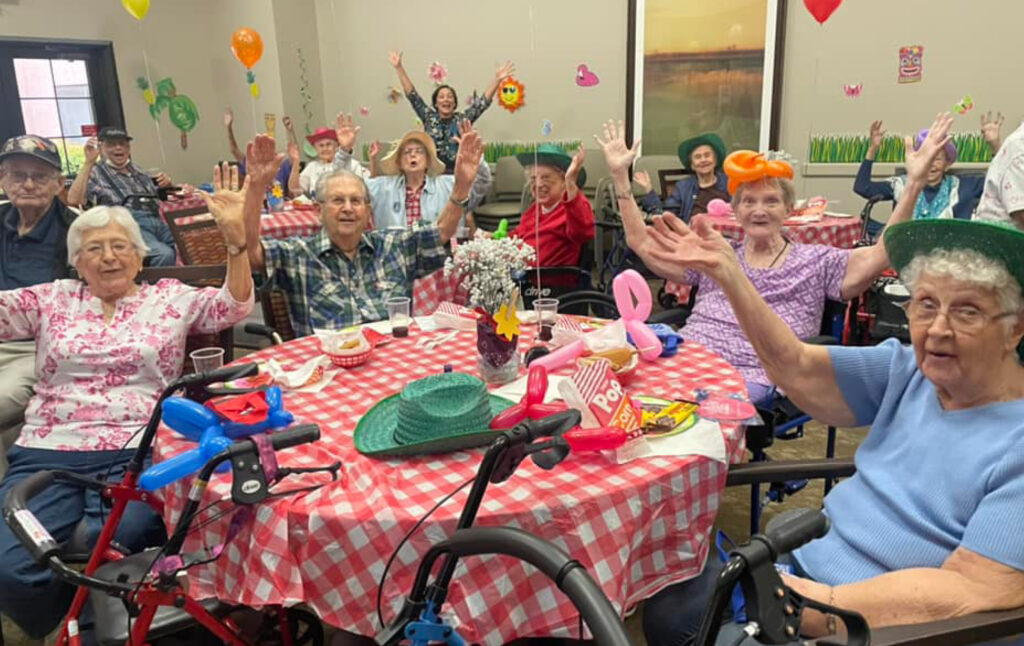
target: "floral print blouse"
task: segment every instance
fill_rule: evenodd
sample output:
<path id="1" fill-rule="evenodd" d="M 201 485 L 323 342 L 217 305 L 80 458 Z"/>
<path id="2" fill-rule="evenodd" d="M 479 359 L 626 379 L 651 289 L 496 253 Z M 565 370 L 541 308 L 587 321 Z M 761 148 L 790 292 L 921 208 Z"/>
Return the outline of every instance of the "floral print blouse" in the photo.
<path id="1" fill-rule="evenodd" d="M 81 280 L 62 280 L 20 289 L 0 292 L 0 340 L 36 338 L 36 390 L 26 409 L 26 420 L 17 444 L 28 448 L 79 451 L 120 449 L 148 419 L 162 389 L 179 376 L 183 365 L 186 335 L 220 331 L 244 319 L 253 307 L 253 295 L 245 302 L 236 301 L 225 286 L 221 288 L 193 288 L 168 278 L 153 285 L 140 285 L 136 293 L 118 300 L 113 320 L 105 322 L 101 303 Z"/>

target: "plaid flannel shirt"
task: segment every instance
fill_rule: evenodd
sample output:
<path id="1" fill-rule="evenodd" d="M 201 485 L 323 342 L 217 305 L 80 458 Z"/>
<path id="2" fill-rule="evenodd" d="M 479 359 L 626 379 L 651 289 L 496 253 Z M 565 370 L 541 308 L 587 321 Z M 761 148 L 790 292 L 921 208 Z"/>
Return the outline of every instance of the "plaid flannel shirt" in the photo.
<path id="1" fill-rule="evenodd" d="M 350 259 L 333 245 L 325 231 L 307 238 L 263 239 L 264 255 L 270 282 L 287 293 L 292 324 L 296 335 L 303 336 L 312 334 L 315 329 L 341 329 L 352 325 L 387 319 L 385 301 L 390 297 L 412 296 L 413 281 L 426 276 L 443 267 L 446 255 L 439 230 L 435 224 L 418 224 L 410 229 L 398 230 L 374 230 L 363 233 L 354 259 Z"/>
<path id="2" fill-rule="evenodd" d="M 105 205 L 120 205 L 127 196 L 134 195 L 142 195 L 157 196 L 157 188 L 152 179 L 138 166 L 133 162 L 129 163 L 124 172 L 120 172 L 112 167 L 104 166 L 106 162 L 101 160 L 93 169 L 89 178 L 87 190 L 89 200 L 94 206 Z"/>

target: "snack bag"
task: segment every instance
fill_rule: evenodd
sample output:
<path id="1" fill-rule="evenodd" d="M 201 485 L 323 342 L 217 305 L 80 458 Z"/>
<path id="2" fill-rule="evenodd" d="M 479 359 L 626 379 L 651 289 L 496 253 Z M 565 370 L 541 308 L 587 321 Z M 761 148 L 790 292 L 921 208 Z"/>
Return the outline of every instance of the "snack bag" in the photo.
<path id="1" fill-rule="evenodd" d="M 641 414 L 611 370 L 610 363 L 606 360 L 599 360 L 584 366 L 577 370 L 569 380 L 560 383 L 559 390 L 569 406 L 580 410 L 583 418 L 581 424 L 582 428 L 590 428 L 614 426 L 622 429 L 629 433 L 630 441 L 636 438 L 642 439 L 640 428 Z"/>

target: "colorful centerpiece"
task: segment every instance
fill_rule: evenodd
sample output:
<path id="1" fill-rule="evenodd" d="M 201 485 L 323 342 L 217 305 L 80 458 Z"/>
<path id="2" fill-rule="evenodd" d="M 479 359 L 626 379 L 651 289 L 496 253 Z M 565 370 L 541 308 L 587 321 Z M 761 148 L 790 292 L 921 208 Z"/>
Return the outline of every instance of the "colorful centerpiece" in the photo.
<path id="1" fill-rule="evenodd" d="M 519 366 L 519 356 L 516 350 L 519 334 L 519 323 L 516 313 L 518 290 L 513 277 L 527 269 L 529 263 L 534 257 L 534 250 L 522 241 L 514 238 L 476 239 L 458 245 L 445 265 L 445 274 L 456 276 L 469 291 L 469 303 L 479 314 L 477 329 L 478 367 L 482 378 L 489 383 L 506 383 L 516 378 Z"/>

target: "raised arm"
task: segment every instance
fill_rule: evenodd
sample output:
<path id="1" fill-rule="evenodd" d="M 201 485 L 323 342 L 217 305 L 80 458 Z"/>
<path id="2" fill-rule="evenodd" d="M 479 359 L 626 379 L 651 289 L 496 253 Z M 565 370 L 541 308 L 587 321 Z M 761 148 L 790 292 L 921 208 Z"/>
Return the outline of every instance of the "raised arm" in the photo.
<path id="1" fill-rule="evenodd" d="M 911 219 L 919 195 L 925 186 L 928 169 L 935 158 L 949 139 L 948 134 L 953 121 L 952 116 L 946 112 L 938 115 L 929 130 L 929 135 L 922 143 L 919 149 L 914 151 L 912 137 L 906 137 L 906 157 L 907 181 L 902 195 L 886 225 L 888 227 Z M 864 292 L 872 283 L 889 265 L 889 259 L 885 248 L 883 231 L 876 244 L 856 249 L 851 254 L 841 289 L 842 299 L 847 300 Z"/>
<path id="2" fill-rule="evenodd" d="M 83 165 L 79 170 L 74 181 L 68 191 L 67 199 L 68 205 L 79 207 L 83 207 L 88 200 L 88 185 L 91 175 L 93 169 L 97 163 L 100 155 L 99 145 L 96 137 L 91 137 L 86 143 L 84 147 L 85 160 Z"/>
<path id="3" fill-rule="evenodd" d="M 245 226 L 245 236 L 249 262 L 253 270 L 262 271 L 265 267 L 265 263 L 261 235 L 261 218 L 263 197 L 272 183 L 285 157 L 283 153 L 276 153 L 274 138 L 264 135 L 257 135 L 254 141 L 248 144 L 246 157 L 247 175 L 246 189 L 244 195 L 243 215 Z"/>
<path id="4" fill-rule="evenodd" d="M 997 153 L 1001 146 L 1002 142 L 1001 129 L 1004 122 L 1004 116 L 998 111 L 994 117 L 991 111 L 981 115 L 981 131 L 984 138 L 991 148 L 993 155 Z"/>
<path id="5" fill-rule="evenodd" d="M 224 122 L 227 132 L 230 151 L 234 159 L 239 162 L 243 161 L 245 157 L 238 145 L 233 130 L 233 112 L 231 108 L 226 108 L 224 114 Z"/>
<path id="6" fill-rule="evenodd" d="M 287 150 L 288 157 L 291 163 L 290 173 L 288 179 L 288 184 L 287 191 L 289 196 L 295 197 L 303 194 L 303 189 L 301 185 L 300 170 L 301 163 L 299 148 L 296 143 L 289 143 Z"/>
<path id="7" fill-rule="evenodd" d="M 447 243 L 456 233 L 458 225 L 464 214 L 464 210 L 461 204 L 469 198 L 471 188 L 478 174 L 484 151 L 484 144 L 478 133 L 468 120 L 463 120 L 459 125 L 460 134 L 456 139 L 459 143 L 454 174 L 454 186 L 451 194 L 437 221 L 437 225 L 443 243 Z"/>
<path id="8" fill-rule="evenodd" d="M 253 289 L 252 275 L 247 250 L 248 238 L 244 213 L 245 199 L 251 184 L 251 175 L 247 175 L 243 186 L 239 190 L 239 176 L 238 167 L 225 163 L 214 168 L 213 184 L 215 191 L 212 195 L 205 192 L 200 192 L 222 235 L 228 250 L 226 283 L 234 301 L 243 302 L 249 299 Z M 260 255 L 262 259 L 262 245 Z"/>
<path id="9" fill-rule="evenodd" d="M 401 84 L 404 93 L 407 95 L 415 90 L 413 83 L 404 68 L 402 60 L 402 52 L 398 51 L 391 51 L 389 54 L 389 61 L 394 68 Z"/>
<path id="10" fill-rule="evenodd" d="M 613 120 L 609 120 L 603 127 L 604 138 L 595 135 L 594 139 L 603 153 L 613 181 L 615 195 L 628 247 L 637 253 L 648 267 L 661 277 L 683 283 L 684 270 L 671 263 L 660 262 L 649 254 L 654 242 L 648 239 L 644 217 L 634 198 L 628 174 L 639 149 L 640 141 L 636 141 L 631 149 L 627 146 L 625 140 L 625 131 L 622 120 L 617 126 Z"/>
<path id="11" fill-rule="evenodd" d="M 834 376 L 828 351 L 824 346 L 809 345 L 802 342 L 785 322 L 769 307 L 744 273 L 736 255 L 729 243 L 713 229 L 706 215 L 694 216 L 692 229 L 674 215 L 664 214 L 647 232 L 652 242 L 649 255 L 660 262 L 701 272 L 715 281 L 727 296 L 743 331 L 756 352 L 772 383 L 776 384 L 805 412 L 825 424 L 839 426 L 853 426 L 856 420 L 840 391 Z"/>
<path id="12" fill-rule="evenodd" d="M 894 194 L 892 186 L 888 181 L 876 182 L 871 179 L 874 161 L 885 134 L 881 120 L 872 122 L 870 129 L 870 141 L 868 150 L 858 170 L 854 184 L 854 192 L 858 195 L 867 199 L 878 196 L 885 200 L 889 201 L 894 199 Z"/>
<path id="13" fill-rule="evenodd" d="M 347 170 L 356 174 L 366 180 L 371 179 L 371 174 L 354 156 L 354 148 L 358 133 L 361 127 L 355 125 L 353 116 L 339 112 L 336 118 L 335 129 L 339 145 L 338 150 L 335 156 L 334 168 L 340 170 Z"/>
<path id="14" fill-rule="evenodd" d="M 282 123 L 285 128 L 287 139 L 287 143 L 289 146 L 293 145 L 298 146 L 298 139 L 294 129 L 294 125 L 292 120 L 289 115 L 282 116 Z"/>
<path id="15" fill-rule="evenodd" d="M 488 101 L 492 100 L 500 84 L 515 73 L 515 65 L 510 61 L 506 61 L 497 67 L 492 81 L 483 94 Z"/>

